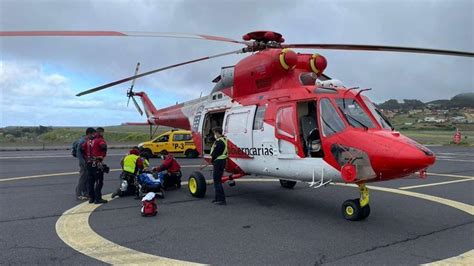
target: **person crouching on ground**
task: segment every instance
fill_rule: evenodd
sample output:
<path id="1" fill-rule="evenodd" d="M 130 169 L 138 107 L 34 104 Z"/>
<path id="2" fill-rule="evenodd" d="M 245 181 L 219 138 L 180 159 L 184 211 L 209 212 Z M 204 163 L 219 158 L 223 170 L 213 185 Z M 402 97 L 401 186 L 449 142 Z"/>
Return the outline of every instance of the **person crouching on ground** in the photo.
<path id="1" fill-rule="evenodd" d="M 181 179 L 182 175 L 181 171 L 181 167 L 180 165 L 174 157 L 173 155 L 169 154 L 165 151 L 162 155 L 163 162 L 162 163 L 159 167 L 156 167 L 152 170 L 155 172 L 161 172 L 166 170 L 167 171 L 165 175 L 164 176 L 164 182 L 163 186 L 165 189 L 176 188 L 180 188 L 181 186 Z"/>
<path id="2" fill-rule="evenodd" d="M 139 156 L 140 153 L 137 147 L 133 147 L 129 152 L 122 160 L 121 163 L 122 168 L 122 172 L 120 176 L 120 188 L 116 189 L 118 190 L 112 194 L 112 198 L 118 196 L 122 197 L 128 195 L 134 195 L 138 193 L 136 185 L 136 177 L 144 168 L 144 159 Z"/>
<path id="3" fill-rule="evenodd" d="M 103 163 L 107 153 L 107 145 L 105 139 L 103 138 L 104 130 L 101 126 L 96 131 L 94 139 L 90 139 L 83 144 L 84 158 L 87 164 L 89 196 L 89 203 L 93 203 L 98 204 L 107 203 L 107 200 L 102 199 L 102 191 L 104 175 L 104 163 Z"/>

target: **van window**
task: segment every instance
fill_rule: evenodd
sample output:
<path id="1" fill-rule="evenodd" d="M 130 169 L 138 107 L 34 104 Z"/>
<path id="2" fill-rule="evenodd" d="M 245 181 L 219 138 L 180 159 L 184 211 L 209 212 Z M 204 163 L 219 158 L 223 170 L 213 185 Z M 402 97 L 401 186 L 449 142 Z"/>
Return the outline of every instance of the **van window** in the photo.
<path id="1" fill-rule="evenodd" d="M 169 135 L 164 135 L 159 137 L 154 141 L 157 142 L 168 142 L 169 138 Z"/>
<path id="2" fill-rule="evenodd" d="M 186 135 L 184 134 L 174 134 L 173 137 L 173 141 L 184 141 L 184 139 Z"/>
<path id="3" fill-rule="evenodd" d="M 264 121 L 264 115 L 266 110 L 266 106 L 258 106 L 256 111 L 253 126 L 253 130 L 259 130 L 263 129 Z"/>
<path id="4" fill-rule="evenodd" d="M 293 108 L 290 106 L 281 108 L 277 111 L 276 120 L 277 133 L 290 138 L 294 138 L 296 134 L 294 125 Z"/>
<path id="5" fill-rule="evenodd" d="M 345 129 L 345 125 L 343 121 L 332 104 L 329 99 L 325 98 L 320 101 L 321 124 L 322 126 L 322 131 L 324 135 L 326 137 L 341 131 Z"/>

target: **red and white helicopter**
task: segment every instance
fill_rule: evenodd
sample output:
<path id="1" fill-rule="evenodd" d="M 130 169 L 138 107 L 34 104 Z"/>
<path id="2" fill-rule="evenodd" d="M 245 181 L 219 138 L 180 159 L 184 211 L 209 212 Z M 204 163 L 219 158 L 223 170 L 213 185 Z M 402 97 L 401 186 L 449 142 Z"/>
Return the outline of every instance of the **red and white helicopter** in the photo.
<path id="1" fill-rule="evenodd" d="M 387 119 L 363 93 L 368 89 L 349 88 L 323 74 L 328 62 L 322 55 L 297 53 L 289 49 L 324 49 L 401 52 L 474 57 L 474 53 L 455 51 L 387 46 L 324 44 L 285 44 L 281 34 L 270 31 L 258 31 L 245 34 L 242 41 L 215 36 L 201 35 L 142 32 L 89 31 L 9 31 L 0 33 L 2 37 L 27 36 L 129 36 L 185 38 L 229 42 L 245 46 L 239 50 L 196 59 L 138 74 L 138 65 L 135 75 L 79 93 L 78 97 L 158 72 L 188 64 L 232 54 L 253 53 L 233 66 L 222 68 L 220 75 L 213 80 L 215 85 L 210 95 L 158 110 L 144 92 L 133 92 L 133 84 L 127 95 L 132 98 L 139 111 L 142 112 L 134 96 L 141 98 L 148 119 L 147 123 L 191 130 L 198 151 L 208 161 L 211 146 L 213 141 L 211 131 L 212 127 L 221 126 L 228 141 L 229 157 L 226 169 L 229 175 L 222 178 L 224 182 L 250 175 L 279 177 L 282 187 L 293 188 L 297 181 L 310 182 L 311 187 L 320 187 L 332 182 L 354 183 L 359 186 L 361 198 L 345 201 L 342 206 L 343 218 L 350 220 L 363 220 L 370 215 L 369 192 L 364 184 L 402 178 L 417 172 L 424 176 L 428 167 L 435 163 L 435 155 L 429 149 L 395 131 Z M 188 188 L 192 196 L 204 197 L 206 190 L 206 180 L 200 172 L 194 172 L 189 178 Z"/>

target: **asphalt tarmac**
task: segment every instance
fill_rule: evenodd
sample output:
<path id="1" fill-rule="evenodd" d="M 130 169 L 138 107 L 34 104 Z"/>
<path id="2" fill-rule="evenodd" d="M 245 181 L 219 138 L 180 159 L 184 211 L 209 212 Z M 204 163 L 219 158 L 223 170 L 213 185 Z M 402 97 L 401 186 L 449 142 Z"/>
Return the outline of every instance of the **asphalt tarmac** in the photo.
<path id="1" fill-rule="evenodd" d="M 82 203 L 74 198 L 74 191 L 77 180 L 77 160 L 67 151 L 0 152 L 0 264 L 104 264 L 120 257 L 110 250 L 118 246 L 144 254 L 150 254 L 155 258 L 174 259 L 174 263 L 191 262 L 209 264 L 253 265 L 272 264 L 278 265 L 363 264 L 397 264 L 412 265 L 438 261 L 472 252 L 474 245 L 474 149 L 463 147 L 431 147 L 438 159 L 427 179 L 412 177 L 388 182 L 371 184 L 371 215 L 366 221 L 348 222 L 341 217 L 341 205 L 344 200 L 359 197 L 357 188 L 345 186 L 331 185 L 318 189 L 309 188 L 307 184 L 301 182 L 293 189 L 283 189 L 274 179 L 252 177 L 237 181 L 237 185 L 231 188 L 225 184 L 228 206 L 216 206 L 212 204 L 213 188 L 209 185 L 205 199 L 192 198 L 184 185 L 181 190 L 166 192 L 166 199 L 158 201 L 158 216 L 145 218 L 140 216 L 140 201 L 131 197 L 117 198 L 92 211 L 84 211 L 88 204 L 80 205 L 77 211 L 89 220 L 75 223 L 73 214 L 68 214 L 72 221 L 58 231 L 57 224 L 64 212 Z M 178 159 L 183 166 L 183 182 L 192 171 L 197 171 L 204 162 L 200 159 Z M 105 250 L 97 249 L 99 244 L 73 231 L 90 227 L 101 241 L 110 241 Z M 118 170 L 106 175 L 103 194 L 112 193 L 118 186 Z M 107 162 L 112 169 L 117 169 L 125 150 L 110 150 Z M 71 243 L 80 243 L 85 249 L 66 244 L 63 240 L 66 235 Z M 210 178 L 210 168 L 201 171 Z M 158 165 L 161 160 L 153 158 L 152 165 Z M 473 258 L 465 255 L 462 262 Z M 138 255 L 137 263 L 143 262 Z"/>

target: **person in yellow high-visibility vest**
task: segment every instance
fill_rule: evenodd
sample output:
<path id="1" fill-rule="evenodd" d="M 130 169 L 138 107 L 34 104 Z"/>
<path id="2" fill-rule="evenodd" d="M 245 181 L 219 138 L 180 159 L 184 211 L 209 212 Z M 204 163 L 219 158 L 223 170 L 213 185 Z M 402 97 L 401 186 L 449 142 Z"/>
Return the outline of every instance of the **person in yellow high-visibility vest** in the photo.
<path id="1" fill-rule="evenodd" d="M 214 136 L 216 140 L 211 148 L 211 161 L 213 165 L 213 176 L 215 192 L 215 200 L 212 202 L 218 205 L 226 205 L 226 201 L 225 194 L 223 188 L 221 179 L 224 172 L 225 167 L 228 156 L 227 139 L 222 134 L 222 128 L 214 128 L 213 130 Z"/>
<path id="2" fill-rule="evenodd" d="M 136 176 L 140 171 L 144 169 L 145 165 L 144 166 L 145 160 L 139 156 L 139 152 L 138 148 L 133 147 L 129 152 L 121 161 L 122 171 L 120 178 L 121 182 L 120 188 L 111 195 L 113 199 L 116 195 L 121 197 L 130 194 L 136 194 L 135 180 Z"/>

